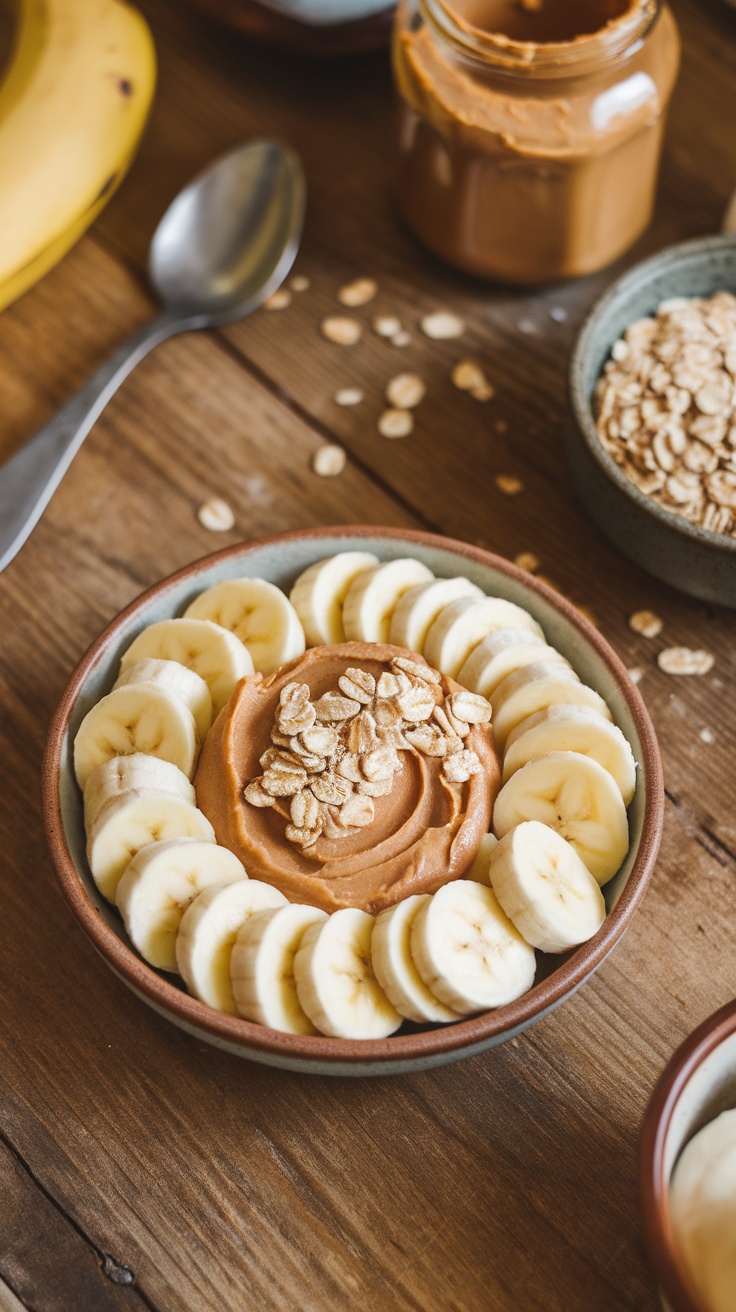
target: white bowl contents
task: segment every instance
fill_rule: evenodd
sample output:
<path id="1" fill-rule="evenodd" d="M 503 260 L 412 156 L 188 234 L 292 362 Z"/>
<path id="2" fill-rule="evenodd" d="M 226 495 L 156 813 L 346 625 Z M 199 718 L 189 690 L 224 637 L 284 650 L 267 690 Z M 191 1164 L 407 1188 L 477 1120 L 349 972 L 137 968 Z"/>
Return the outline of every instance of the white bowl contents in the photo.
<path id="1" fill-rule="evenodd" d="M 736 1107 L 723 1112 L 705 1126 L 689 1141 L 675 1167 L 670 1188 L 670 1211 L 676 1250 L 706 1312 L 732 1312 L 736 1305 Z"/>

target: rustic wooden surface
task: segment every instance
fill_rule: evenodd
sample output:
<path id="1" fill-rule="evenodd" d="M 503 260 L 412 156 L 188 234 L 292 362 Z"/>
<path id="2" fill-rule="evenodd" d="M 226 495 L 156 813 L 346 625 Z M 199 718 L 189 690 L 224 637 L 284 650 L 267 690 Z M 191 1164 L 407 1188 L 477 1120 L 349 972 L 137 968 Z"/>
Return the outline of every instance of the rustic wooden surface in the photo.
<path id="1" fill-rule="evenodd" d="M 4 722 L 0 799 L 4 860 L 0 997 L 0 1309 L 40 1312 L 251 1312 L 342 1312 L 347 1308 L 457 1312 L 655 1312 L 658 1297 L 642 1249 L 636 1185 L 637 1131 L 651 1087 L 676 1044 L 735 991 L 736 841 L 732 777 L 736 708 L 732 679 L 736 617 L 678 596 L 618 557 L 594 531 L 571 492 L 562 451 L 567 353 L 585 309 L 614 273 L 532 295 L 484 286 L 451 272 L 420 251 L 398 223 L 390 197 L 391 93 L 385 55 L 321 66 L 252 48 L 174 0 L 144 0 L 160 54 L 160 90 L 148 133 L 131 176 L 93 230 L 45 281 L 0 317 L 1 452 L 7 455 L 33 431 L 153 308 L 143 272 L 147 242 L 159 215 L 178 187 L 212 156 L 244 138 L 267 134 L 290 140 L 304 159 L 309 187 L 309 219 L 296 270 L 312 280 L 286 311 L 259 314 L 224 332 L 172 340 L 138 368 L 100 420 L 33 537 L 0 579 L 0 693 Z M 203 1046 L 147 1010 L 109 973 L 73 922 L 56 885 L 40 826 L 39 777 L 46 727 L 72 667 L 102 626 L 144 587 L 224 542 L 298 526 L 364 521 L 435 528 L 512 556 L 527 549 L 566 594 L 594 611 L 600 627 L 641 681 L 664 750 L 668 803 L 662 859 L 644 906 L 611 959 L 572 1000 L 521 1038 L 489 1054 L 426 1075 L 373 1081 L 310 1079 L 260 1068 Z M 736 79 L 736 17 L 718 0 L 675 0 L 685 45 L 683 70 L 673 107 L 656 223 L 631 258 L 680 238 L 717 229 L 736 171 L 732 113 Z M 336 306 L 336 289 L 355 274 L 376 276 L 381 294 L 359 317 L 394 311 L 413 334 L 411 346 L 396 349 L 370 333 L 351 351 L 322 340 L 317 323 Z M 385 382 L 406 366 L 425 376 L 430 390 L 410 439 L 388 442 L 375 431 Z M 680 642 L 713 651 L 717 664 L 705 679 L 678 680 L 658 672 L 656 650 Z M 458 393 L 447 380 L 453 361 L 468 354 L 483 360 L 498 396 L 486 406 Z M 451 306 L 469 321 L 462 343 L 430 343 L 415 328 L 421 311 Z M 237 527 L 222 539 L 199 526 L 195 510 L 205 494 L 223 495 L 236 509 Z M 344 442 L 351 458 L 342 477 L 322 480 L 310 471 L 309 458 L 326 437 Z M 656 609 L 666 622 L 661 638 L 650 642 L 631 633 L 626 617 L 641 606 Z M 364 387 L 364 404 L 342 411 L 331 399 L 337 386 Z M 493 484 L 498 471 L 520 475 L 525 491 L 504 499 Z"/>

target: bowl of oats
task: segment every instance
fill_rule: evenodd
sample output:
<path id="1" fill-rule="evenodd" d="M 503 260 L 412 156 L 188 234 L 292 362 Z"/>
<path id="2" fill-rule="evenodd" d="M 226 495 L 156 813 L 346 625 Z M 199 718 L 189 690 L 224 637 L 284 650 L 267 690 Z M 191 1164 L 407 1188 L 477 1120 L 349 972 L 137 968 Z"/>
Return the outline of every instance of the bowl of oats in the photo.
<path id="1" fill-rule="evenodd" d="M 695 597 L 736 608 L 736 239 L 731 235 L 697 239 L 669 249 L 629 270 L 593 307 L 573 349 L 569 380 L 571 417 L 565 438 L 575 487 L 593 519 L 618 549 L 659 579 Z"/>

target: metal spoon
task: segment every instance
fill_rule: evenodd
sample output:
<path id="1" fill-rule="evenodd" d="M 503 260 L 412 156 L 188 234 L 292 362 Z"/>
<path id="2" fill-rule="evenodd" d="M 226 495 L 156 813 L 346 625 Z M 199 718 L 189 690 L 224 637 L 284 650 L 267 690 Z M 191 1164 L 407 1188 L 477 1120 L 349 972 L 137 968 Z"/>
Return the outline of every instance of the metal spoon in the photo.
<path id="1" fill-rule="evenodd" d="M 0 570 L 5 569 L 32 531 L 88 432 L 128 373 L 155 346 L 176 333 L 228 323 L 250 314 L 279 286 L 294 262 L 302 230 L 306 189 L 300 161 L 287 147 L 263 140 L 231 151 L 202 173 L 176 197 L 162 218 L 152 240 L 148 275 L 164 306 L 160 314 L 126 341 L 90 380 L 0 471 Z"/>

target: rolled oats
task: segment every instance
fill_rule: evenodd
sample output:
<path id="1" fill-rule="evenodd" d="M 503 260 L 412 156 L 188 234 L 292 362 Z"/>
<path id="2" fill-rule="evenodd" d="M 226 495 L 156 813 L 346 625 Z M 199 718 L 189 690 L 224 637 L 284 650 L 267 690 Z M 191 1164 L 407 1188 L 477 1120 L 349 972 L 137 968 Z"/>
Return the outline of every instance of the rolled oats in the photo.
<path id="1" fill-rule="evenodd" d="M 361 277 L 340 288 L 337 295 L 341 304 L 347 307 L 356 308 L 364 305 L 374 299 L 378 291 L 378 284 L 373 278 Z"/>
<path id="2" fill-rule="evenodd" d="M 684 647 L 672 647 L 659 652 L 657 659 L 659 667 L 666 673 L 679 676 L 704 675 L 710 671 L 714 664 L 714 655 L 703 650 L 695 650 Z"/>
<path id="3" fill-rule="evenodd" d="M 451 693 L 449 700 L 449 708 L 455 719 L 471 724 L 480 724 L 489 723 L 491 716 L 491 707 L 486 698 L 466 690 Z"/>
<path id="4" fill-rule="evenodd" d="M 497 489 L 503 494 L 507 496 L 516 496 L 524 490 L 524 485 L 521 479 L 515 476 L 504 474 L 497 474 L 494 480 Z"/>
<path id="5" fill-rule="evenodd" d="M 263 308 L 270 311 L 276 311 L 284 309 L 291 305 L 293 299 L 290 290 L 283 288 L 279 288 L 269 296 L 263 304 Z"/>
<path id="6" fill-rule="evenodd" d="M 378 429 L 382 436 L 391 439 L 401 438 L 407 436 L 412 432 L 414 425 L 414 418 L 410 411 L 398 408 L 389 408 L 382 412 L 378 421 Z"/>
<path id="7" fill-rule="evenodd" d="M 235 523 L 235 515 L 229 504 L 224 499 L 213 497 L 201 504 L 198 509 L 197 516 L 202 526 L 211 531 L 223 532 L 231 530 Z"/>
<path id="8" fill-rule="evenodd" d="M 412 409 L 420 404 L 426 393 L 426 385 L 418 375 L 410 373 L 402 373 L 391 379 L 386 388 L 386 397 L 390 405 L 398 409 Z"/>
<path id="9" fill-rule="evenodd" d="M 375 332 L 380 336 L 386 338 L 392 338 L 403 330 L 400 320 L 396 316 L 380 315 L 373 318 L 373 327 Z"/>
<path id="10" fill-rule="evenodd" d="M 352 787 L 350 781 L 330 772 L 325 773 L 309 780 L 309 787 L 317 800 L 329 805 L 341 806 L 352 793 Z"/>
<path id="11" fill-rule="evenodd" d="M 448 783 L 461 784 L 482 768 L 476 752 L 466 749 L 463 741 L 473 726 L 489 722 L 491 711 L 489 702 L 465 689 L 443 696 L 441 674 L 407 657 L 395 657 L 379 678 L 359 667 L 349 667 L 338 681 L 338 690 L 328 690 L 312 704 L 310 686 L 292 680 L 281 689 L 269 746 L 259 759 L 263 774 L 245 785 L 244 799 L 257 808 L 271 808 L 286 821 L 285 838 L 307 852 L 321 838 L 337 841 L 370 825 L 375 816 L 374 799 L 391 794 L 395 774 L 404 768 L 400 751 L 410 751 L 437 759 Z"/>
<path id="12" fill-rule="evenodd" d="M 362 335 L 362 326 L 357 320 L 344 316 L 330 316 L 323 320 L 320 327 L 323 336 L 332 343 L 344 346 L 351 346 L 356 344 Z"/>
<path id="13" fill-rule="evenodd" d="M 359 405 L 364 399 L 365 394 L 362 389 L 355 387 L 343 388 L 335 392 L 334 399 L 337 404 L 343 407 L 349 407 Z"/>
<path id="14" fill-rule="evenodd" d="M 366 705 L 370 704 L 376 692 L 376 680 L 370 672 L 355 668 L 348 668 L 345 673 L 338 680 L 338 686 L 345 696 Z"/>
<path id="15" fill-rule="evenodd" d="M 314 452 L 311 461 L 312 470 L 321 477 L 335 477 L 344 471 L 347 461 L 347 456 L 344 448 L 336 444 L 330 443 L 325 443 Z"/>
<path id="16" fill-rule="evenodd" d="M 442 769 L 444 774 L 451 783 L 462 783 L 467 781 L 475 774 L 480 772 L 482 768 L 481 763 L 476 753 L 471 750 L 463 750 L 444 760 Z"/>
<path id="17" fill-rule="evenodd" d="M 641 610 L 631 614 L 629 618 L 629 626 L 635 632 L 647 638 L 655 638 L 661 633 L 663 626 L 663 621 L 653 612 L 649 610 Z"/>
<path id="18" fill-rule="evenodd" d="M 346 826 L 361 828 L 368 827 L 373 821 L 375 814 L 375 808 L 372 798 L 366 795 L 352 794 L 341 807 L 339 815 L 339 823 Z"/>
<path id="19" fill-rule="evenodd" d="M 437 340 L 449 340 L 462 336 L 466 326 L 464 320 L 452 312 L 444 310 L 439 310 L 424 316 L 420 323 L 421 330 L 427 337 Z"/>
<path id="20" fill-rule="evenodd" d="M 736 471 L 732 449 L 736 434 L 736 296 L 724 291 L 708 299 L 673 297 L 661 304 L 655 317 L 632 324 L 611 350 L 611 357 L 596 388 L 597 430 L 603 446 L 633 483 L 671 511 L 711 531 L 736 536 Z"/>

